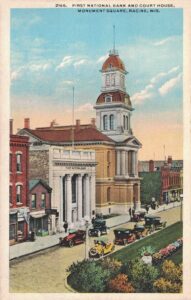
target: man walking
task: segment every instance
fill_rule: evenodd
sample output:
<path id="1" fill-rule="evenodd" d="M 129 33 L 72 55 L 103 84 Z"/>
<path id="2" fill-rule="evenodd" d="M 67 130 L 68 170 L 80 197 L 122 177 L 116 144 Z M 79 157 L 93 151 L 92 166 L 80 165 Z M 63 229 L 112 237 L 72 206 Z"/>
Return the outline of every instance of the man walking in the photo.
<path id="1" fill-rule="evenodd" d="M 63 226 L 65 230 L 65 233 L 67 233 L 68 225 L 67 221 L 65 221 Z"/>

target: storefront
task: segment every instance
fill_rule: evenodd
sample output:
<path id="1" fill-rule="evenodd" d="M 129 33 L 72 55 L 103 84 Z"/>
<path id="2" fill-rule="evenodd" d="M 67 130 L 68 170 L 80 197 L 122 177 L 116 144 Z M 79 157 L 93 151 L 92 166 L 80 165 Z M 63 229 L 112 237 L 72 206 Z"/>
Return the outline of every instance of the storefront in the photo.
<path id="1" fill-rule="evenodd" d="M 49 218 L 50 218 L 48 215 L 43 212 L 35 212 L 30 214 L 30 231 L 34 231 L 35 232 L 37 236 L 45 236 L 49 234 L 49 226 L 50 222 Z"/>
<path id="2" fill-rule="evenodd" d="M 17 214 L 17 210 L 11 210 L 9 216 L 9 241 L 10 245 L 15 243 L 17 240 L 17 233 L 18 227 Z"/>

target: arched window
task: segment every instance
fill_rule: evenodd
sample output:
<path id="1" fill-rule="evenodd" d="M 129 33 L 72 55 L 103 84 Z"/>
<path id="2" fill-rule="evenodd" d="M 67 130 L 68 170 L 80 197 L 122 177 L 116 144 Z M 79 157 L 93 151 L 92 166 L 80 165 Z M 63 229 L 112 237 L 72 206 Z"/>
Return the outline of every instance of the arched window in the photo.
<path id="1" fill-rule="evenodd" d="M 112 97 L 109 95 L 108 94 L 105 98 L 105 102 L 112 102 Z"/>
<path id="2" fill-rule="evenodd" d="M 126 119 L 124 115 L 123 117 L 123 127 L 125 130 L 125 123 Z"/>
<path id="3" fill-rule="evenodd" d="M 103 130 L 107 130 L 108 128 L 108 119 L 107 115 L 104 115 L 103 118 Z"/>
<path id="4" fill-rule="evenodd" d="M 128 131 L 129 124 L 128 126 L 129 119 L 128 121 L 128 116 L 126 116 L 126 128 Z"/>
<path id="5" fill-rule="evenodd" d="M 110 130 L 114 130 L 114 115 L 112 115 L 114 114 L 110 115 Z"/>

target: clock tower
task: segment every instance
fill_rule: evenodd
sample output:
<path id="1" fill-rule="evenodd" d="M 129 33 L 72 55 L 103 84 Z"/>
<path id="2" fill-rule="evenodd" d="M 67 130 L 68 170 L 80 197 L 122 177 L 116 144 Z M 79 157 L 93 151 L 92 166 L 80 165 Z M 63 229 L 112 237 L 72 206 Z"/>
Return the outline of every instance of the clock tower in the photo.
<path id="1" fill-rule="evenodd" d="M 125 79 L 127 72 L 124 64 L 120 58 L 117 51 L 114 48 L 109 54 L 109 56 L 103 64 L 101 71 L 102 75 L 102 84 L 101 93 L 97 99 L 95 107 L 96 111 L 96 124 L 98 129 L 105 134 L 117 142 L 121 142 L 127 137 L 132 135 L 131 122 L 131 115 L 133 110 L 131 102 L 130 97 L 126 91 Z"/>

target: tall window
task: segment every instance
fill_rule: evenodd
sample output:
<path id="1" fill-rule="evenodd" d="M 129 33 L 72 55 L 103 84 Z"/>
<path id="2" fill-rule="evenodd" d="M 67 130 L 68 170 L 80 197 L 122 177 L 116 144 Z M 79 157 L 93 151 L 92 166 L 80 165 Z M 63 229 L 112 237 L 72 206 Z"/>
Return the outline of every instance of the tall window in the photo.
<path id="1" fill-rule="evenodd" d="M 107 189 L 107 202 L 110 202 L 111 198 L 111 188 L 109 186 Z"/>
<path id="2" fill-rule="evenodd" d="M 12 153 L 10 153 L 9 156 L 9 171 L 12 172 Z"/>
<path id="3" fill-rule="evenodd" d="M 103 129 L 106 130 L 108 129 L 108 119 L 107 115 L 104 115 L 103 118 Z"/>
<path id="4" fill-rule="evenodd" d="M 41 195 L 41 208 L 45 208 L 46 204 L 46 195 L 47 194 L 43 193 Z"/>
<path id="5" fill-rule="evenodd" d="M 34 209 L 36 208 L 36 194 L 32 194 L 31 199 L 31 208 Z"/>
<path id="6" fill-rule="evenodd" d="M 110 75 L 108 73 L 106 76 L 106 86 L 109 86 L 110 84 Z"/>
<path id="7" fill-rule="evenodd" d="M 126 117 L 124 115 L 123 117 L 123 128 L 125 129 L 126 128 L 125 125 L 126 121 L 125 123 L 126 120 Z"/>
<path id="8" fill-rule="evenodd" d="M 128 116 L 126 116 L 126 129 L 128 130 L 129 127 L 128 124 L 129 123 Z"/>
<path id="9" fill-rule="evenodd" d="M 22 186 L 21 185 L 17 185 L 16 188 L 16 202 L 18 203 L 22 203 Z"/>
<path id="10" fill-rule="evenodd" d="M 115 74 L 112 74 L 111 77 L 111 85 L 114 86 L 115 86 Z"/>
<path id="11" fill-rule="evenodd" d="M 17 172 L 21 172 L 22 171 L 21 164 L 21 154 L 16 154 L 16 168 Z"/>
<path id="12" fill-rule="evenodd" d="M 114 115 L 110 115 L 110 130 L 114 130 Z"/>
<path id="13" fill-rule="evenodd" d="M 12 203 L 12 186 L 10 184 L 9 189 L 9 203 Z"/>

